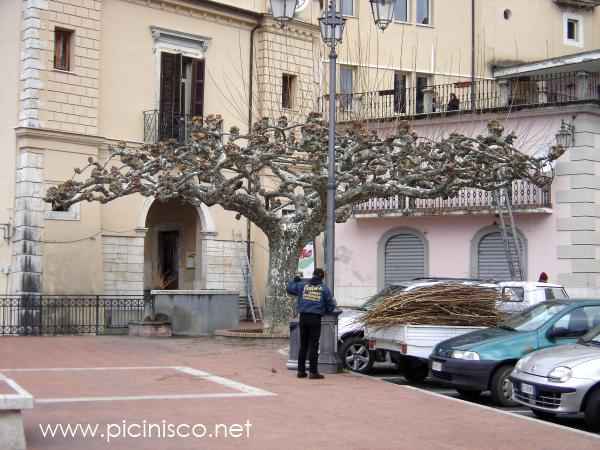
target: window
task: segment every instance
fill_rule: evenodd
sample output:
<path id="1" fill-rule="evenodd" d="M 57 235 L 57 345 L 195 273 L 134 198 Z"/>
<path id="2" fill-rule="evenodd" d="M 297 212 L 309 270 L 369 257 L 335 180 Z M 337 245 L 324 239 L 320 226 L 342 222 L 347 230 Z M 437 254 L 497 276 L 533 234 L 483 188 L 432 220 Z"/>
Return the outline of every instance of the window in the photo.
<path id="1" fill-rule="evenodd" d="M 593 307 L 589 307 L 577 308 L 559 319 L 553 326 L 551 332 L 556 337 L 573 338 L 581 336 L 594 327 L 600 324 L 600 307 Z"/>
<path id="2" fill-rule="evenodd" d="M 184 143 L 191 129 L 191 117 L 196 116 L 202 116 L 204 111 L 205 59 L 192 58 L 179 54 L 167 52 L 161 52 L 160 83 L 159 136 L 159 140 L 174 139 Z"/>
<path id="3" fill-rule="evenodd" d="M 416 21 L 417 24 L 431 24 L 430 9 L 430 0 L 417 0 Z"/>
<path id="4" fill-rule="evenodd" d="M 292 109 L 295 95 L 296 81 L 296 75 L 284 74 L 282 76 L 282 93 L 281 104 L 282 108 L 288 109 Z"/>
<path id="5" fill-rule="evenodd" d="M 68 30 L 56 28 L 54 32 L 54 68 L 56 69 L 68 71 L 70 70 L 71 43 L 73 32 L 72 30 Z"/>
<path id="6" fill-rule="evenodd" d="M 578 26 L 579 24 L 577 20 L 572 19 L 568 19 L 567 24 L 567 39 L 577 41 L 578 39 Z"/>
<path id="7" fill-rule="evenodd" d="M 405 74 L 401 72 L 395 71 L 394 74 L 394 86 L 393 93 L 394 109 L 394 113 L 406 113 L 406 102 L 407 82 L 407 78 Z"/>
<path id="8" fill-rule="evenodd" d="M 340 68 L 340 104 L 344 110 L 351 110 L 352 108 L 353 79 L 353 68 L 349 66 L 343 66 L 343 64 Z"/>
<path id="9" fill-rule="evenodd" d="M 353 16 L 354 14 L 353 4 L 353 0 L 341 0 L 342 10 L 342 14 L 345 16 Z"/>
<path id="10" fill-rule="evenodd" d="M 582 47 L 583 45 L 583 39 L 584 35 L 583 30 L 583 19 L 581 16 L 573 14 L 564 14 L 563 19 L 563 26 L 564 44 L 573 46 Z"/>
<path id="11" fill-rule="evenodd" d="M 524 287 L 504 287 L 502 290 L 503 301 L 512 302 L 523 302 L 524 298 Z"/>
<path id="12" fill-rule="evenodd" d="M 404 22 L 408 22 L 408 0 L 396 0 L 394 10 L 394 19 L 397 21 Z"/>

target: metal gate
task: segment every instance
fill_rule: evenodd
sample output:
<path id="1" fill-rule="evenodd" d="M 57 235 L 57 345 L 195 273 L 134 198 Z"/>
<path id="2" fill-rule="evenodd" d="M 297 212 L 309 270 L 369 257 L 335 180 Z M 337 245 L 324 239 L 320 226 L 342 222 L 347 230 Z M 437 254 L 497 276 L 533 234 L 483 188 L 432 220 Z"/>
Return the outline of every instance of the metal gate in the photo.
<path id="1" fill-rule="evenodd" d="M 143 320 L 145 312 L 145 301 L 144 296 L 111 296 L 99 295 L 77 296 L 39 295 L 23 295 L 21 296 L 0 296 L 0 335 L 32 335 L 36 336 L 51 335 L 83 335 L 126 334 L 129 322 Z"/>
<path id="2" fill-rule="evenodd" d="M 385 247 L 384 274 L 384 282 L 385 286 L 425 276 L 425 248 L 423 240 L 416 235 L 407 233 L 395 235 L 388 240 Z"/>
<path id="3" fill-rule="evenodd" d="M 504 241 L 500 232 L 493 232 L 482 237 L 479 242 L 477 250 L 478 262 L 478 278 L 483 279 L 493 279 L 499 281 L 511 280 L 511 275 L 508 264 Z M 523 270 L 525 273 L 526 263 L 524 241 L 521 238 L 521 261 L 523 261 Z M 511 252 L 516 254 L 516 249 L 512 240 L 509 243 L 509 248 Z"/>

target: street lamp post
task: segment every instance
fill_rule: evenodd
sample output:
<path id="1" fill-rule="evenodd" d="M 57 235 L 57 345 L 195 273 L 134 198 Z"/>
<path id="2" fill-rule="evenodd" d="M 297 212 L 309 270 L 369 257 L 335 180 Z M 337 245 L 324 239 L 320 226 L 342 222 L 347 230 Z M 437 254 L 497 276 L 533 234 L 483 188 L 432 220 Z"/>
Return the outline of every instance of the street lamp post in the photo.
<path id="1" fill-rule="evenodd" d="M 329 114 L 328 137 L 328 175 L 327 192 L 325 266 L 327 277 L 327 282 L 333 293 L 335 285 L 334 251 L 335 247 L 336 173 L 335 147 L 336 125 L 336 71 L 337 55 L 336 48 L 342 41 L 345 20 L 341 11 L 337 10 L 336 0 L 330 0 L 319 20 L 320 31 L 323 42 L 330 48 L 329 59 Z M 395 0 L 369 0 L 375 25 L 382 31 L 386 29 L 393 19 Z M 283 27 L 293 19 L 293 15 L 297 4 L 297 0 L 271 0 L 271 6 L 273 17 Z"/>
<path id="2" fill-rule="evenodd" d="M 325 262 L 327 282 L 334 296 L 335 282 L 335 268 L 334 263 L 335 241 L 336 179 L 335 144 L 336 124 L 336 70 L 337 56 L 336 47 L 342 40 L 345 21 L 341 13 L 336 11 L 335 1 L 330 1 L 328 9 L 324 11 L 322 16 L 319 20 L 322 40 L 330 48 L 329 59 L 329 112 L 328 135 L 328 172 L 326 218 L 325 236 L 326 240 L 325 251 Z"/>
<path id="3" fill-rule="evenodd" d="M 327 282 L 333 294 L 335 285 L 335 269 L 334 264 L 336 208 L 336 160 L 335 156 L 336 132 L 336 69 L 337 57 L 336 46 L 342 42 L 343 33 L 345 22 L 342 12 L 337 10 L 336 0 L 329 0 L 327 7 L 319 19 L 319 24 L 322 40 L 330 48 L 329 59 L 329 112 L 328 135 L 328 179 L 327 188 L 325 266 L 327 277 Z M 331 318 L 325 317 L 322 323 L 321 339 L 319 361 L 319 370 L 328 373 L 334 373 L 338 371 L 337 350 L 337 314 Z M 392 22 L 395 0 L 369 0 L 374 20 L 377 27 L 383 31 Z M 273 17 L 283 27 L 292 20 L 297 0 L 271 0 L 271 6 Z M 298 331 L 296 327 L 295 339 L 291 335 L 289 368 L 296 368 L 295 360 L 296 352 L 292 350 L 294 340 L 298 338 Z M 290 326 L 291 332 L 293 321 Z"/>

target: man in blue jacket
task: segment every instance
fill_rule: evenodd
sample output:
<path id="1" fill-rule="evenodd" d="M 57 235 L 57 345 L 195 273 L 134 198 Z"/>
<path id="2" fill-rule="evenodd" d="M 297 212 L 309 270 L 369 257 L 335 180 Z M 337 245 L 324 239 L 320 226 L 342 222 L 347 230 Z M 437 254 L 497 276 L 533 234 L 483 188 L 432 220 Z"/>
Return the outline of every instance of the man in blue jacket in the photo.
<path id="1" fill-rule="evenodd" d="M 300 347 L 298 357 L 298 367 L 297 378 L 307 378 L 305 365 L 307 354 L 309 358 L 309 379 L 321 379 L 325 377 L 318 372 L 318 354 L 322 315 L 332 312 L 336 306 L 330 290 L 324 283 L 325 274 L 322 269 L 318 268 L 313 271 L 313 276 L 308 283 L 302 280 L 298 276 L 288 283 L 287 293 L 297 296 L 297 310 L 300 316 L 299 324 L 300 334 Z"/>

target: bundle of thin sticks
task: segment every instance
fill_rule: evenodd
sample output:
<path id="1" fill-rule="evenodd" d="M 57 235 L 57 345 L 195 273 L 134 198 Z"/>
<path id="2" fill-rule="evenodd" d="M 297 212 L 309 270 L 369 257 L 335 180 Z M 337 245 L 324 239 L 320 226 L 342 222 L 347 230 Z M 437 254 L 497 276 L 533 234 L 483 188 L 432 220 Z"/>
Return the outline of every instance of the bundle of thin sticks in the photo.
<path id="1" fill-rule="evenodd" d="M 361 320 L 369 326 L 380 327 L 403 324 L 422 325 L 471 326 L 495 326 L 502 319 L 502 315 L 496 308 L 496 303 L 501 300 L 500 294 L 497 289 L 454 282 L 449 282 L 416 288 L 412 290 L 398 293 L 389 297 L 373 309 L 364 314 Z"/>

